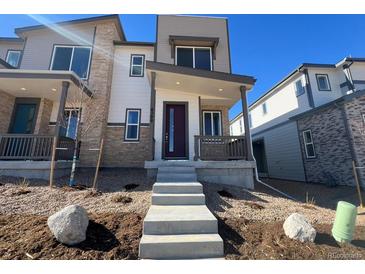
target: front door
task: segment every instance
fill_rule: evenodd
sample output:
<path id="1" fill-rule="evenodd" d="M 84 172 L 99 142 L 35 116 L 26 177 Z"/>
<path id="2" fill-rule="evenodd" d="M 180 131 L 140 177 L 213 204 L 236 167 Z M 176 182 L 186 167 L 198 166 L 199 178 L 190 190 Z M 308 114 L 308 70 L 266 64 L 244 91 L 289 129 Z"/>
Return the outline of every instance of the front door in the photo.
<path id="1" fill-rule="evenodd" d="M 165 115 L 164 147 L 164 158 L 178 159 L 180 158 L 182 159 L 187 158 L 187 147 L 186 140 L 187 142 L 186 131 L 186 127 L 187 123 L 186 118 L 186 111 L 187 111 L 185 102 L 181 104 L 175 103 L 170 104 L 165 104 Z"/>
<path id="2" fill-rule="evenodd" d="M 15 107 L 15 113 L 14 113 L 12 126 L 9 133 L 25 134 L 29 134 L 33 133 L 35 123 L 36 109 L 37 105 L 35 104 L 28 104 L 18 103 Z"/>

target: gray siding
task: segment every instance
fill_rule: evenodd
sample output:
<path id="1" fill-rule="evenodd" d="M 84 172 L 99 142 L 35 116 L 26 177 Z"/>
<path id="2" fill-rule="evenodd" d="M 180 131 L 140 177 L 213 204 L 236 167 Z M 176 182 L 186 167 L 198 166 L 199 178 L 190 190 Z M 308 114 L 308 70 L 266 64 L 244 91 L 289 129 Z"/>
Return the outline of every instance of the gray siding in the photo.
<path id="1" fill-rule="evenodd" d="M 30 31 L 24 34 L 27 38 L 20 68 L 23 69 L 49 70 L 54 44 L 75 45 L 92 45 L 96 23 L 86 23 L 84 24 L 80 24 L 57 27 L 57 31 L 50 29 L 43 29 Z"/>
<path id="2" fill-rule="evenodd" d="M 7 51 L 10 49 L 15 50 L 22 50 L 23 48 L 23 43 L 15 42 L 0 41 L 0 59 L 6 60 Z"/>
<path id="3" fill-rule="evenodd" d="M 255 134 L 252 137 L 253 142 L 258 139 L 264 139 L 268 171 L 269 177 L 283 179 L 301 181 L 305 181 L 305 176 L 303 164 L 301 156 L 301 152 L 296 122 L 289 122 L 275 128 Z"/>
<path id="4" fill-rule="evenodd" d="M 219 43 L 216 49 L 216 59 L 212 61 L 214 70 L 224 72 L 230 72 L 229 55 L 228 38 L 226 20 L 222 18 L 196 17 L 184 16 L 160 15 L 158 18 L 157 52 L 157 61 L 165 63 L 174 64 L 174 60 L 171 56 L 171 46 L 169 43 L 169 35 L 188 36 L 215 37 L 219 37 Z"/>

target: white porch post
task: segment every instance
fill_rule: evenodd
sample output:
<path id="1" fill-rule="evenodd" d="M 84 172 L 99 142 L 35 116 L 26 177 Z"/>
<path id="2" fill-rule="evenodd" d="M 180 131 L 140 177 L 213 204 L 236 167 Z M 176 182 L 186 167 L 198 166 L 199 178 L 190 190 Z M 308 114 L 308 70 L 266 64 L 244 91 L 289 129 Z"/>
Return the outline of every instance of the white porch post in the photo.
<path id="1" fill-rule="evenodd" d="M 241 86 L 240 89 L 241 95 L 241 99 L 243 115 L 245 132 L 245 142 L 247 155 L 246 156 L 246 160 L 252 161 L 253 160 L 252 147 L 252 143 L 248 117 L 249 113 L 247 104 L 247 100 L 246 91 L 247 91 L 246 86 Z"/>

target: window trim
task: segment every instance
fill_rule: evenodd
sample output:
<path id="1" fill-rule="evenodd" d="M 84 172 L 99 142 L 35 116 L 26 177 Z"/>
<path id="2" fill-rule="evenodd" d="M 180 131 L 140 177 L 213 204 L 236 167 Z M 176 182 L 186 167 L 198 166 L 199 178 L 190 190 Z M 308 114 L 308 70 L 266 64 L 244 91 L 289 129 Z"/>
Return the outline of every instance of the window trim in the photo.
<path id="1" fill-rule="evenodd" d="M 220 110 L 204 110 L 202 111 L 203 115 L 203 136 L 211 136 L 209 135 L 206 135 L 205 130 L 205 113 L 211 113 L 211 117 L 213 113 L 219 113 L 219 117 L 220 121 L 219 126 L 219 134 L 217 135 L 211 135 L 212 136 L 222 136 L 223 130 L 222 113 Z M 213 119 L 211 119 L 211 124 L 213 130 Z"/>
<path id="2" fill-rule="evenodd" d="M 76 130 L 78 130 L 79 124 L 80 122 L 81 124 L 81 120 L 82 110 L 83 109 L 79 108 L 65 107 L 64 110 L 64 112 L 69 111 L 70 113 L 68 117 L 69 118 L 72 111 L 76 111 L 80 113 L 80 121 L 76 121 L 78 122 L 76 125 Z M 67 137 L 69 130 L 70 125 L 70 121 L 68 118 L 68 122 L 66 128 L 66 137 Z M 78 133 L 77 131 L 76 134 L 76 138 L 78 134 Z M 69 136 L 68 138 L 70 138 Z"/>
<path id="3" fill-rule="evenodd" d="M 303 86 L 303 82 L 301 78 L 298 79 L 294 82 L 296 97 L 298 97 L 304 94 L 305 92 L 305 87 Z M 301 84 L 302 89 L 301 93 L 298 93 L 297 84 L 299 81 Z"/>
<path id="4" fill-rule="evenodd" d="M 303 142 L 306 156 L 307 159 L 312 159 L 316 158 L 316 153 L 314 144 L 313 137 L 312 133 L 310 129 L 306 130 L 305 129 L 302 133 Z M 308 154 L 307 145 L 312 145 L 314 154 L 314 156 L 309 156 Z M 308 131 L 309 133 L 311 138 L 311 142 L 307 143 L 306 140 L 305 135 Z"/>
<path id="5" fill-rule="evenodd" d="M 86 48 L 90 49 L 88 65 L 87 72 L 87 74 L 85 78 L 78 76 L 80 79 L 84 80 L 88 80 L 89 78 L 90 71 L 91 65 L 92 52 L 93 50 L 92 46 L 82 45 L 70 45 L 54 44 L 51 58 L 50 69 L 51 70 L 53 71 L 52 66 L 53 68 L 54 59 L 56 51 L 56 48 L 70 48 L 74 49 L 72 51 L 70 63 L 68 71 L 72 71 L 71 69 L 73 60 L 74 52 L 75 48 Z M 75 72 L 74 73 L 77 75 Z"/>
<path id="6" fill-rule="evenodd" d="M 213 71 L 213 62 L 212 49 L 211 47 L 197 46 L 175 46 L 175 61 L 174 63 L 177 67 L 177 49 L 180 48 L 189 48 L 193 49 L 193 67 L 195 70 L 195 49 L 209 49 L 210 53 L 210 71 Z"/>
<path id="7" fill-rule="evenodd" d="M 19 68 L 20 63 L 22 55 L 23 50 L 22 52 L 22 50 L 12 49 L 8 49 L 7 52 L 5 60 L 8 63 L 9 54 L 12 52 L 17 52 L 19 53 L 19 57 L 18 62 L 16 66 L 13 67 L 18 68 Z"/>
<path id="8" fill-rule="evenodd" d="M 317 87 L 319 91 L 331 91 L 331 85 L 330 83 L 328 74 L 315 74 L 317 83 Z M 323 76 L 326 78 L 328 85 L 328 89 L 321 89 L 319 83 L 318 77 L 320 77 Z"/>
<path id="9" fill-rule="evenodd" d="M 140 138 L 140 134 L 141 116 L 141 109 L 139 108 L 128 108 L 126 109 L 125 118 L 125 124 L 124 137 L 124 141 L 129 142 L 139 142 Z M 128 116 L 130 111 L 137 111 L 139 116 L 138 119 L 138 123 L 136 124 L 129 124 L 128 121 Z M 137 125 L 137 137 L 135 138 L 127 138 L 128 128 L 129 125 Z"/>
<path id="10" fill-rule="evenodd" d="M 130 64 L 129 77 L 144 77 L 145 63 L 145 54 L 131 54 L 130 59 Z M 142 69 L 142 75 L 134 75 L 132 74 L 133 68 L 133 66 L 140 66 Z M 142 65 L 133 65 L 133 57 L 142 57 Z"/>

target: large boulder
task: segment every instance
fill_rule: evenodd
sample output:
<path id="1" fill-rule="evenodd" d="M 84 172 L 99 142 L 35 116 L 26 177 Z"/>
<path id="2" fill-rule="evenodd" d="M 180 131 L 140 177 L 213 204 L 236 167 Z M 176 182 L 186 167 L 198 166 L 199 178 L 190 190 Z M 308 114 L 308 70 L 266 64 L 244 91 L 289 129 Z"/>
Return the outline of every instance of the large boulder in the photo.
<path id="1" fill-rule="evenodd" d="M 297 213 L 293 213 L 286 219 L 283 225 L 284 231 L 287 236 L 292 239 L 298 240 L 302 242 L 311 241 L 309 242 L 314 242 L 316 235 L 316 231 L 306 219 L 303 215 Z"/>
<path id="2" fill-rule="evenodd" d="M 86 210 L 82 207 L 78 205 L 70 205 L 57 212 L 49 217 L 47 223 L 51 231 L 57 240 L 63 244 L 72 245 L 78 244 L 86 239 L 86 231 L 88 226 L 89 220 Z"/>

